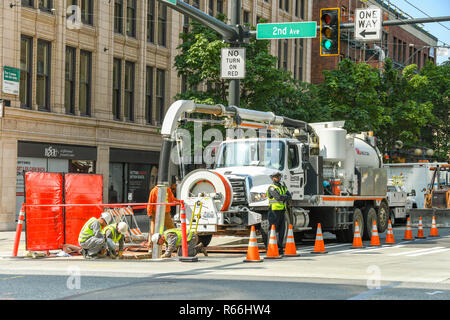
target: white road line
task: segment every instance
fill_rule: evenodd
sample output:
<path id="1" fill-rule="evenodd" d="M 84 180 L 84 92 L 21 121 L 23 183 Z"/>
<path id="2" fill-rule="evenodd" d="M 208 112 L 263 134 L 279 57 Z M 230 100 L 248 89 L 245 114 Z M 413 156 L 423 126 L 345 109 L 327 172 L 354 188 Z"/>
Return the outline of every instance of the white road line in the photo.
<path id="1" fill-rule="evenodd" d="M 444 248 L 442 249 L 433 250 L 429 251 L 420 253 L 412 254 L 407 255 L 407 256 L 412 257 L 431 254 L 447 251 L 450 250 L 450 248 Z"/>
<path id="2" fill-rule="evenodd" d="M 353 249 L 343 250 L 330 252 L 329 254 L 334 254 L 347 253 L 351 254 L 361 252 L 368 252 L 375 251 L 392 248 L 399 248 L 404 246 L 405 245 L 388 246 L 384 246 L 384 245 L 381 247 L 371 248 Z"/>
<path id="3" fill-rule="evenodd" d="M 422 250 L 409 251 L 397 253 L 391 254 L 388 255 L 390 256 L 394 256 L 409 255 L 417 253 L 426 252 L 432 250 L 442 249 L 445 247 L 432 247 L 434 248 L 420 249 Z"/>

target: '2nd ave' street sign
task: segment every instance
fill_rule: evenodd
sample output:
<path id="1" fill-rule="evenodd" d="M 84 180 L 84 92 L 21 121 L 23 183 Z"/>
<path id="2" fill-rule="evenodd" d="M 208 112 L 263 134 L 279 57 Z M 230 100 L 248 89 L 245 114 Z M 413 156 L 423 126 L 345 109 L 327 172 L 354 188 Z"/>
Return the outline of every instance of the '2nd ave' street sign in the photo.
<path id="1" fill-rule="evenodd" d="M 299 22 L 277 23 L 269 23 L 257 24 L 257 30 L 256 39 L 276 39 L 299 38 L 315 38 L 316 34 L 317 22 L 313 21 L 311 22 Z"/>

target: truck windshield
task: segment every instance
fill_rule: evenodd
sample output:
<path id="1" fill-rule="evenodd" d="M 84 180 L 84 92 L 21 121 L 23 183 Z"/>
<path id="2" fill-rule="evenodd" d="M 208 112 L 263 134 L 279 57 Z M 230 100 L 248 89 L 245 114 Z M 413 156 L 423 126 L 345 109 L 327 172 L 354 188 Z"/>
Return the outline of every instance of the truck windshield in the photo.
<path id="1" fill-rule="evenodd" d="M 216 166 L 217 168 L 243 166 L 261 166 L 278 170 L 284 170 L 284 162 L 285 146 L 283 142 L 279 141 L 273 141 L 269 140 L 263 141 L 249 141 L 241 140 L 237 141 L 227 142 L 223 143 L 219 151 Z"/>

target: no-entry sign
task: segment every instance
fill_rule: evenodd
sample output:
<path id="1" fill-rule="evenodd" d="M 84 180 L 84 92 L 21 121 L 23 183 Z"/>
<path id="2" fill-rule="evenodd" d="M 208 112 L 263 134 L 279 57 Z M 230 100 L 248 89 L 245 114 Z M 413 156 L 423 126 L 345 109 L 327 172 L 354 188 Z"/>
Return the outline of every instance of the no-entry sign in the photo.
<path id="1" fill-rule="evenodd" d="M 221 78 L 226 79 L 241 79 L 245 78 L 245 48 L 222 48 L 221 55 Z"/>

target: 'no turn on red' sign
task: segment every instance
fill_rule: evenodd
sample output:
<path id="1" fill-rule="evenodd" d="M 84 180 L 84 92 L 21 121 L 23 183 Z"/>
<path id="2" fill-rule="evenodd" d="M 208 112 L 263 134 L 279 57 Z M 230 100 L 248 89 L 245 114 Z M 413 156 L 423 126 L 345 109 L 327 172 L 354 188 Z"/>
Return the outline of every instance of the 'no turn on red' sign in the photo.
<path id="1" fill-rule="evenodd" d="M 245 79 L 245 48 L 222 48 L 221 55 L 221 78 L 226 79 Z"/>
<path id="2" fill-rule="evenodd" d="M 373 8 L 361 9 L 356 9 L 355 12 L 355 29 L 354 27 L 355 40 L 376 41 L 381 40 L 382 18 L 382 13 L 380 8 Z"/>

